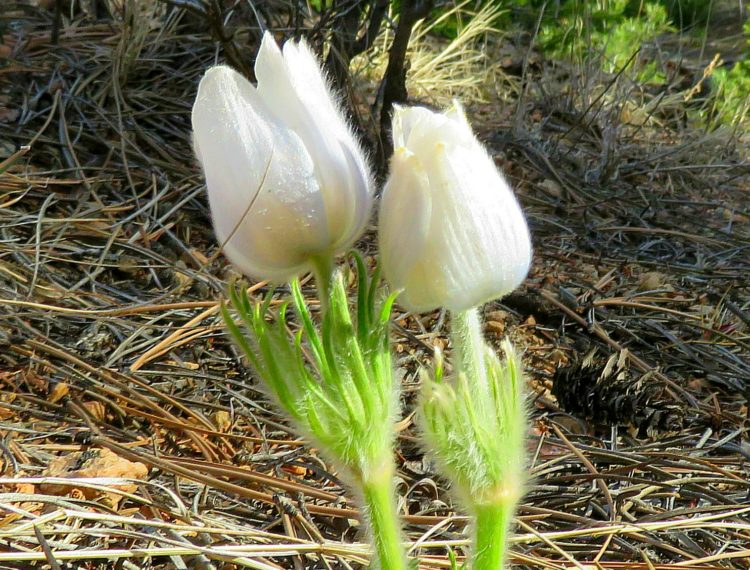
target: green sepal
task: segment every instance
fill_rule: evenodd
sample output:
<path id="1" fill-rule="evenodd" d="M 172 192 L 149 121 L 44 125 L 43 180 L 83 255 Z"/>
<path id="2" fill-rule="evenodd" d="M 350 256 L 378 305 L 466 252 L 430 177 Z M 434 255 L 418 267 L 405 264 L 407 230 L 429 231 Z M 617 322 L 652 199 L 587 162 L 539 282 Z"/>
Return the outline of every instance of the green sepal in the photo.
<path id="1" fill-rule="evenodd" d="M 244 287 L 230 286 L 229 299 L 244 328 L 239 326 L 226 306 L 222 305 L 221 312 L 231 335 L 246 355 L 272 397 L 302 431 L 336 464 L 338 470 L 361 492 L 380 568 L 387 570 L 404 570 L 406 567 L 393 492 L 395 422 L 398 412 L 399 399 L 392 370 L 389 340 L 389 318 L 396 295 L 384 296 L 379 291 L 379 270 L 371 280 L 363 259 L 357 252 L 353 256 L 357 277 L 356 307 L 352 314 L 343 274 L 339 271 L 332 274 L 325 259 L 314 264 L 319 283 L 320 318 L 314 321 L 298 280 L 291 281 L 291 297 L 273 312 L 270 294 L 261 302 L 251 302 Z"/>
<path id="2" fill-rule="evenodd" d="M 357 279 L 358 283 L 357 290 L 357 326 L 358 338 L 361 343 L 366 340 L 370 329 L 371 308 L 369 302 L 370 297 L 367 279 L 367 272 L 365 264 L 361 255 L 358 251 L 354 250 L 349 255 L 354 259 L 357 270 Z"/>
<path id="3" fill-rule="evenodd" d="M 337 271 L 327 282 L 327 299 L 321 301 L 322 315 L 318 324 L 314 321 L 298 280 L 291 281 L 291 298 L 272 311 L 270 294 L 260 302 L 251 302 L 244 287 L 229 287 L 229 300 L 244 326 L 243 332 L 225 305 L 221 311 L 229 331 L 267 387 L 270 394 L 307 435 L 320 444 L 327 454 L 341 463 L 354 474 L 367 472 L 372 464 L 391 454 L 394 437 L 393 421 L 397 414 L 398 403 L 392 370 L 388 334 L 390 313 L 396 294 L 390 295 L 378 302 L 378 284 L 369 278 L 364 261 L 359 253 L 352 253 L 357 274 L 356 323 L 352 318 L 343 272 Z M 298 326 L 290 322 L 292 305 Z"/>

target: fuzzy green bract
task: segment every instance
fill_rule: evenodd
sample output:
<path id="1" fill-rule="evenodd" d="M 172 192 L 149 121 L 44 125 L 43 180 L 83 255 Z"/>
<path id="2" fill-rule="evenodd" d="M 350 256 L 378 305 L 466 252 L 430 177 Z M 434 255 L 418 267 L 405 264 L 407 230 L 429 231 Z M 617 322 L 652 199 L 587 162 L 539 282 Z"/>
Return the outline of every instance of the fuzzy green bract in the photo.
<path id="1" fill-rule="evenodd" d="M 305 434 L 333 459 L 348 470 L 348 474 L 358 480 L 367 479 L 373 469 L 378 469 L 384 458 L 392 456 L 393 421 L 398 409 L 397 393 L 394 384 L 389 346 L 388 323 L 394 295 L 378 301 L 378 271 L 370 280 L 361 257 L 355 254 L 358 282 L 356 323 L 352 321 L 342 271 L 335 274 L 320 326 L 316 325 L 305 301 L 298 279 L 291 282 L 292 302 L 283 304 L 275 315 L 271 315 L 267 303 L 251 302 L 243 286 L 230 288 L 231 304 L 244 326 L 237 325 L 226 305 L 222 306 L 222 314 L 229 331 L 267 387 L 269 393 Z M 296 334 L 290 331 L 289 304 L 293 307 L 300 326 Z"/>
<path id="2" fill-rule="evenodd" d="M 274 315 L 269 311 L 270 295 L 265 303 L 251 302 L 244 287 L 230 287 L 231 304 L 241 321 L 237 325 L 227 305 L 222 305 L 222 314 L 229 331 L 265 384 L 269 393 L 305 435 L 314 442 L 360 495 L 375 551 L 374 567 L 384 570 L 406 570 L 407 564 L 395 502 L 393 449 L 399 398 L 392 370 L 388 331 L 391 308 L 396 296 L 380 296 L 378 269 L 370 279 L 366 266 L 357 252 L 352 254 L 357 274 L 356 321 L 351 315 L 344 274 L 340 269 L 331 275 L 331 260 L 314 260 L 322 316 L 319 323 L 315 322 L 305 300 L 298 279 L 291 282 L 291 301 L 283 304 Z M 289 313 L 290 304 L 296 315 L 297 332 L 293 333 Z"/>
<path id="3" fill-rule="evenodd" d="M 421 422 L 425 440 L 464 507 L 474 517 L 472 563 L 472 570 L 497 570 L 504 567 L 507 556 L 507 539 L 516 505 L 523 494 L 526 480 L 526 461 L 525 438 L 527 426 L 527 410 L 519 358 L 507 339 L 502 346 L 506 358 L 502 362 L 482 338 L 480 322 L 475 312 L 454 314 L 452 329 L 453 348 L 456 354 L 454 376 L 445 380 L 441 357 L 437 357 L 432 378 L 423 372 L 423 392 L 421 404 Z"/>
<path id="4" fill-rule="evenodd" d="M 453 381 L 444 380 L 442 365 L 437 364 L 433 378 L 423 378 L 426 385 L 421 407 L 423 430 L 431 449 L 453 483 L 454 489 L 465 503 L 480 503 L 510 500 L 516 502 L 523 492 L 525 477 L 525 437 L 527 422 L 527 412 L 518 358 L 509 341 L 502 343 L 506 360 L 502 361 L 486 346 L 484 359 L 487 384 L 483 386 L 473 382 L 461 371 Z"/>

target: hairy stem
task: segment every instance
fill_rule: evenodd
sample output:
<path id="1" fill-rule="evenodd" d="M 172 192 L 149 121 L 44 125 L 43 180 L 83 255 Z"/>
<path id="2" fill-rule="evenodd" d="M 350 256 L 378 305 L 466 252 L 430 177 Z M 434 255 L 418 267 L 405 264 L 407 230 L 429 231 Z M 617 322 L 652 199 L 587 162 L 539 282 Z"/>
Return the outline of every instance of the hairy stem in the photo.
<path id="1" fill-rule="evenodd" d="M 475 518 L 473 532 L 473 539 L 472 570 L 504 570 L 507 556 L 507 546 L 509 531 L 514 509 L 514 503 L 512 502 L 474 506 Z"/>
<path id="2" fill-rule="evenodd" d="M 321 314 L 324 315 L 329 303 L 332 285 L 334 265 L 332 257 L 328 256 L 320 256 L 318 257 L 312 257 L 311 260 L 321 309 Z"/>
<path id="3" fill-rule="evenodd" d="M 467 311 L 456 312 L 452 315 L 451 336 L 456 362 L 456 369 L 461 371 L 465 374 L 470 385 L 479 390 L 480 394 L 485 391 L 488 384 L 484 358 L 485 345 L 482 333 L 482 327 L 477 309 L 471 309 Z"/>
<path id="4" fill-rule="evenodd" d="M 373 567 L 383 570 L 404 570 L 408 568 L 404 551 L 398 515 L 396 509 L 393 479 L 394 467 L 393 462 L 390 458 L 381 464 L 380 468 L 374 470 L 361 479 L 360 483 L 367 512 L 373 544 L 375 549 L 376 563 Z"/>

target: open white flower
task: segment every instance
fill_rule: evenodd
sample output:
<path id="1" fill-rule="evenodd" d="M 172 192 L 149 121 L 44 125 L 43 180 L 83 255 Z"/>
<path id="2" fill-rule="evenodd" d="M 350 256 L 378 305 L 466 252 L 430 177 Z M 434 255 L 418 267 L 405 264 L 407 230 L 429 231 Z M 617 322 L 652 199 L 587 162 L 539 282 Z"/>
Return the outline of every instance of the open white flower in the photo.
<path id="1" fill-rule="evenodd" d="M 417 107 L 395 109 L 393 121 L 394 155 L 380 210 L 380 246 L 385 276 L 395 289 L 404 289 L 399 301 L 413 311 L 427 311 L 441 306 L 453 311 L 464 311 L 509 293 L 521 283 L 527 274 L 531 260 L 531 244 L 526 220 L 512 191 L 483 146 L 476 139 L 460 106 L 456 103 L 453 109 L 443 114 Z"/>
<path id="2" fill-rule="evenodd" d="M 343 116 L 315 58 L 305 42 L 285 44 L 282 53 L 270 33 L 265 33 L 255 65 L 257 88 L 227 65 L 210 68 L 201 80 L 192 113 L 195 149 L 205 173 L 214 228 L 228 258 L 246 274 L 255 278 L 284 281 L 306 269 L 314 257 L 330 257 L 349 248 L 362 231 L 369 217 L 373 191 L 370 172 L 362 152 Z"/>

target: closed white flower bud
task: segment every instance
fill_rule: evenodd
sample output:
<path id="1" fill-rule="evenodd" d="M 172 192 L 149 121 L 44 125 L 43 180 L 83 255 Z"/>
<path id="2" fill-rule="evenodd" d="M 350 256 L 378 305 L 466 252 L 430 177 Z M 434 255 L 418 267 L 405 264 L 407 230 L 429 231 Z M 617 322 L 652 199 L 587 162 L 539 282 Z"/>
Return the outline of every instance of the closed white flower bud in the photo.
<path id="1" fill-rule="evenodd" d="M 332 256 L 349 248 L 362 231 L 369 217 L 373 192 L 370 172 L 362 151 L 346 122 L 314 56 L 304 41 L 299 43 L 287 42 L 281 52 L 270 33 L 265 33 L 255 65 L 257 88 L 228 66 L 210 68 L 201 81 L 192 113 L 195 149 L 205 173 L 214 228 L 228 258 L 246 274 L 255 278 L 285 281 L 309 267 L 311 258 Z"/>
<path id="2" fill-rule="evenodd" d="M 379 217 L 381 255 L 385 276 L 395 289 L 404 289 L 399 302 L 413 311 L 428 311 L 441 306 L 453 311 L 464 311 L 509 293 L 521 283 L 527 274 L 531 260 L 531 243 L 526 220 L 512 191 L 483 146 L 476 139 L 460 106 L 456 103 L 454 109 L 442 114 L 416 107 L 395 109 L 393 121 L 394 154 L 389 178 L 385 187 Z"/>

